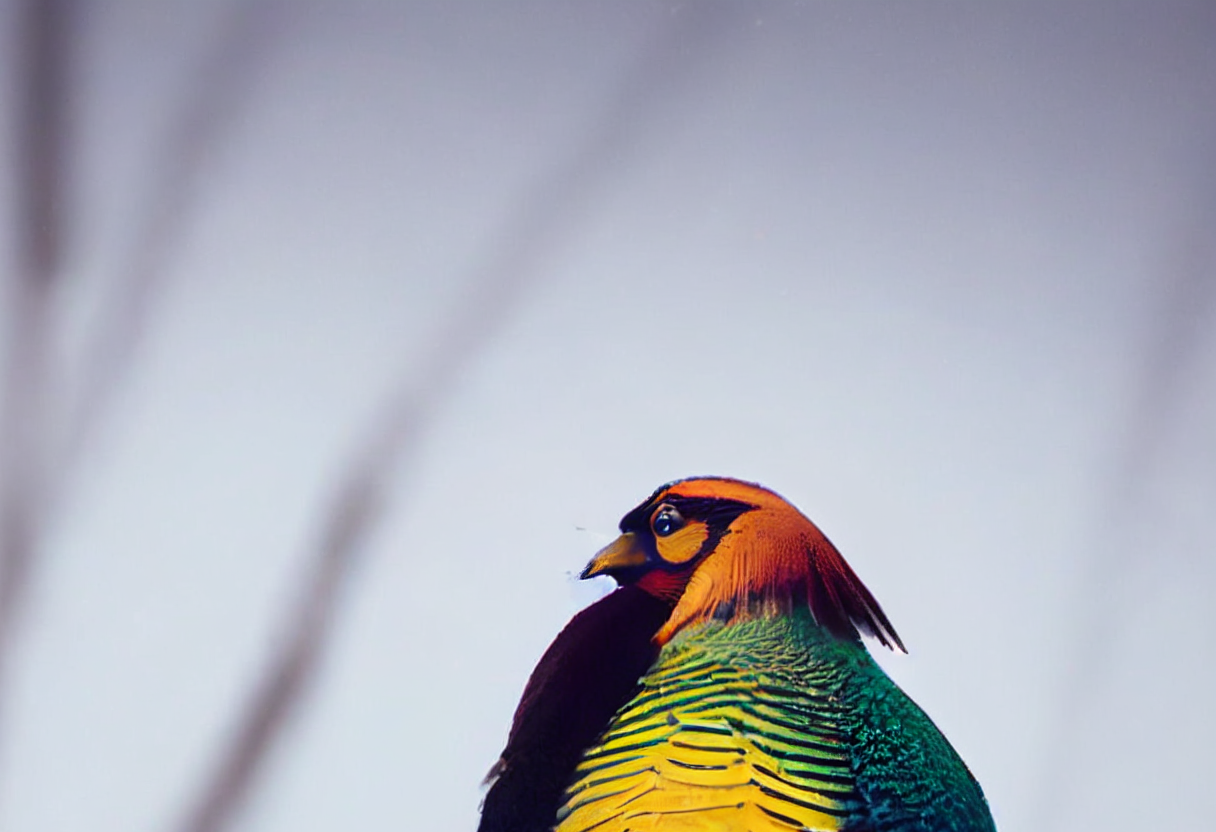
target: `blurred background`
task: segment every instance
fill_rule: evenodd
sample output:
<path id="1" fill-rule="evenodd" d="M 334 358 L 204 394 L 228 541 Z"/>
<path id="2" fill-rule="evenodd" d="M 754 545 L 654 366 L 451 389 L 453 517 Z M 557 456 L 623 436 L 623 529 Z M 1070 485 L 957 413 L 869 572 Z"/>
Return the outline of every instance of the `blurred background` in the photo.
<path id="1" fill-rule="evenodd" d="M 531 666 L 568 617 L 610 588 L 573 578 L 626 512 L 665 480 L 717 473 L 760 481 L 787 496 L 827 532 L 880 600 L 911 652 L 878 658 L 941 727 L 982 782 L 1001 830 L 1205 828 L 1216 807 L 1216 155 L 1216 4 L 1103 2 L 1042 4 L 722 2 L 8 2 L 0 4 L 0 280 L 0 829 L 16 831 L 474 829 L 481 790 Z"/>

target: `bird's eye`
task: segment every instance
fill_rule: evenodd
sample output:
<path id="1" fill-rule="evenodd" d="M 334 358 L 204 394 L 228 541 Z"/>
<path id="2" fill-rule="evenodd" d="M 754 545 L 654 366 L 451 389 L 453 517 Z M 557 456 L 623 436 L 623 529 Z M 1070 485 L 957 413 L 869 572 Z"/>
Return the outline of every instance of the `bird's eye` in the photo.
<path id="1" fill-rule="evenodd" d="M 652 521 L 652 527 L 656 535 L 660 537 L 667 537 L 684 526 L 685 521 L 676 508 L 668 504 L 662 504 L 656 512 Z"/>

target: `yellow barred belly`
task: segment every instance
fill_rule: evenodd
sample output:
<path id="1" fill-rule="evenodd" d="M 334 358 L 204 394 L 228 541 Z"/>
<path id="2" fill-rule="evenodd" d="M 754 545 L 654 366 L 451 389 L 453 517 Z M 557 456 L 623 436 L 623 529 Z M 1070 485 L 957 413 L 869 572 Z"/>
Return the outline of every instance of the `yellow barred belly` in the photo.
<path id="1" fill-rule="evenodd" d="M 852 780 L 829 697 L 790 680 L 704 660 L 689 667 L 683 661 L 659 667 L 643 680 L 643 689 L 611 723 L 599 743 L 584 755 L 558 814 L 557 832 L 641 832 L 645 830 L 747 832 L 839 829 L 857 803 Z"/>

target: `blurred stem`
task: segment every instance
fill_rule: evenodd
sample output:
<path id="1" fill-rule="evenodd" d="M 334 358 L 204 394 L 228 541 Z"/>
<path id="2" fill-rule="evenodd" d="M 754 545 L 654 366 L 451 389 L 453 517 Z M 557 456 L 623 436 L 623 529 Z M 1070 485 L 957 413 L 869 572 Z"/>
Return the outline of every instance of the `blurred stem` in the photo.
<path id="1" fill-rule="evenodd" d="M 283 640 L 270 655 L 213 770 L 178 828 L 183 832 L 218 832 L 231 826 L 274 745 L 314 679 L 339 606 L 343 584 L 357 566 L 386 499 L 385 490 L 462 374 L 498 332 L 529 285 L 543 273 L 544 260 L 576 233 L 585 217 L 632 159 L 668 107 L 700 79 L 707 62 L 723 60 L 725 35 L 744 27 L 745 4 L 706 4 L 672 15 L 598 108 L 570 156 L 550 164 L 517 200 L 462 280 L 467 296 L 435 335 L 420 373 L 406 372 L 375 417 L 323 516 L 321 537 L 307 559 L 300 598 L 286 615 Z"/>
<path id="2" fill-rule="evenodd" d="M 45 379 L 48 355 L 50 303 L 62 260 L 65 120 L 67 59 L 66 34 L 70 0 L 26 0 L 20 13 L 16 153 L 17 186 L 15 196 L 17 263 L 9 285 L 7 337 L 0 422 L 0 677 L 1 681 L 38 543 L 45 478 Z"/>
<path id="3" fill-rule="evenodd" d="M 210 49 L 183 96 L 153 159 L 149 160 L 144 210 L 112 292 L 105 298 L 97 326 L 83 356 L 82 384 L 72 399 L 62 442 L 56 448 L 55 468 L 68 473 L 93 439 L 123 383 L 170 271 L 171 263 L 185 239 L 207 179 L 205 175 L 220 148 L 244 115 L 282 29 L 282 4 L 274 0 L 236 0 L 224 14 Z"/>
<path id="4" fill-rule="evenodd" d="M 1210 173 L 1198 181 L 1192 219 L 1177 231 L 1175 249 L 1156 280 L 1149 282 L 1158 305 L 1147 322 L 1142 360 L 1131 385 L 1133 396 L 1126 410 L 1129 416 L 1118 443 L 1111 451 L 1111 474 L 1082 582 L 1070 611 L 1073 617 L 1065 661 L 1039 772 L 1038 817 L 1044 818 L 1043 829 L 1059 829 L 1065 821 L 1064 803 L 1080 783 L 1094 727 L 1088 715 L 1109 691 L 1112 670 L 1127 621 L 1123 610 L 1129 606 L 1135 570 L 1149 557 L 1159 560 L 1157 568 L 1168 569 L 1173 553 L 1152 548 L 1152 530 L 1143 525 L 1148 486 L 1176 434 L 1173 426 L 1187 398 L 1196 388 L 1197 359 L 1205 332 L 1210 331 L 1216 304 L 1216 270 L 1213 263 L 1212 229 L 1216 227 L 1216 178 Z"/>

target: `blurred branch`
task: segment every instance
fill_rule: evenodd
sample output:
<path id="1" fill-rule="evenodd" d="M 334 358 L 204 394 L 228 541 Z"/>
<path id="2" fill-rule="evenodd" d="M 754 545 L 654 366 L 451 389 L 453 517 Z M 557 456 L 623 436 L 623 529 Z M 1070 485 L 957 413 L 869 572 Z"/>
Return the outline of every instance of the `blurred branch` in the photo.
<path id="1" fill-rule="evenodd" d="M 9 293 L 4 396 L 0 418 L 0 686 L 42 532 L 74 463 L 122 381 L 156 291 L 188 223 L 202 169 L 249 89 L 256 58 L 264 56 L 270 1 L 237 2 L 214 56 L 202 68 L 197 91 L 185 98 L 186 105 L 165 144 L 160 166 L 154 175 L 147 217 L 139 226 L 129 264 L 100 321 L 97 339 L 86 354 L 82 386 L 62 443 L 55 442 L 47 420 L 54 292 L 63 259 L 66 125 L 71 0 L 25 0 L 20 21 L 19 107 L 16 168 L 18 175 L 16 216 L 19 263 Z"/>
<path id="2" fill-rule="evenodd" d="M 1137 372 L 1125 430 L 1115 449 L 1109 488 L 1101 506 L 1097 532 L 1086 565 L 1080 594 L 1072 608 L 1073 627 L 1040 777 L 1038 814 L 1049 829 L 1063 824 L 1062 800 L 1073 791 L 1070 787 L 1085 769 L 1079 759 L 1089 709 L 1105 688 L 1115 651 L 1119 625 L 1125 622 L 1122 592 L 1131 571 L 1147 556 L 1159 557 L 1166 553 L 1149 548 L 1149 531 L 1139 524 L 1147 487 L 1173 433 L 1171 427 L 1191 388 L 1188 381 L 1204 335 L 1216 314 L 1216 235 L 1216 184 L 1210 171 L 1200 183 L 1190 222 L 1179 230 L 1173 262 L 1167 265 L 1168 279 L 1161 281 L 1160 308 L 1149 324 L 1143 364 Z"/>
<path id="3" fill-rule="evenodd" d="M 68 418 L 62 454 L 57 467 L 69 471 L 89 441 L 121 385 L 146 326 L 147 316 L 164 284 L 171 260 L 179 251 L 193 215 L 208 164 L 241 115 L 280 27 L 281 8 L 277 0 L 238 0 L 231 7 L 211 50 L 195 76 L 195 87 L 181 96 L 182 107 L 159 146 L 162 153 L 148 177 L 151 184 L 145 203 L 145 216 L 139 223 L 128 257 L 98 324 L 96 335 L 86 352 L 82 384 Z"/>
<path id="4" fill-rule="evenodd" d="M 37 546 L 42 517 L 42 495 L 46 484 L 45 411 L 45 376 L 50 336 L 48 329 L 52 292 L 61 267 L 64 227 L 63 207 L 66 176 L 64 166 L 68 18 L 72 11 L 68 0 L 26 0 L 20 14 L 17 133 L 16 241 L 19 261 L 9 287 L 7 336 L 0 431 L 0 683 L 3 679 L 6 661 Z"/>
<path id="5" fill-rule="evenodd" d="M 616 180 L 661 111 L 699 78 L 698 70 L 723 57 L 722 38 L 746 12 L 745 4 L 702 4 L 673 15 L 588 125 L 587 134 L 568 159 L 545 171 L 509 214 L 504 225 L 462 280 L 468 296 L 435 340 L 420 376 L 407 371 L 377 416 L 323 515 L 323 531 L 306 567 L 301 594 L 287 614 L 284 639 L 271 655 L 205 785 L 177 828 L 184 832 L 218 832 L 231 825 L 273 746 L 313 680 L 338 607 L 341 585 L 354 569 L 385 502 L 385 489 L 401 462 L 418 448 L 418 441 L 460 375 L 498 331 L 530 283 L 538 277 L 545 257 L 572 237 L 607 185 Z"/>

